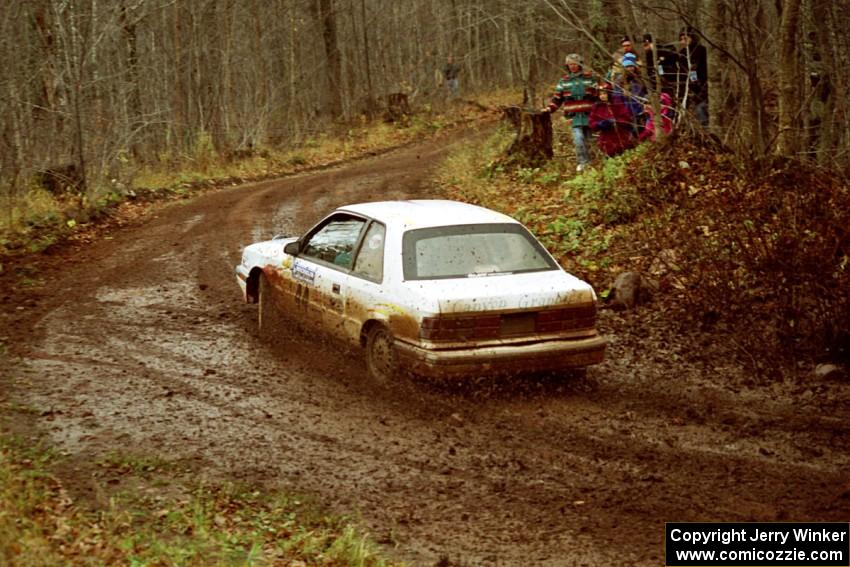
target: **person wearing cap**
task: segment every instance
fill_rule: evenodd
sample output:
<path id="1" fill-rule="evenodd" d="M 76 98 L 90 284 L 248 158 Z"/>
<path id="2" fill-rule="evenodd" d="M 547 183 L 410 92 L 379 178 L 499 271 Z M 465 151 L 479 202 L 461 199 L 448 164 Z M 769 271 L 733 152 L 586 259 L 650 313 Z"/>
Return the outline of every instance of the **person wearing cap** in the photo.
<path id="1" fill-rule="evenodd" d="M 638 65 L 638 60 L 636 55 L 631 52 L 626 52 L 621 58 L 621 64 L 625 72 L 626 71 L 633 70 L 637 69 Z"/>
<path id="2" fill-rule="evenodd" d="M 624 105 L 629 111 L 632 118 L 633 128 L 635 133 L 639 132 L 643 125 L 644 111 L 644 107 L 646 100 L 647 90 L 640 76 L 637 61 L 637 57 L 632 53 L 626 53 L 621 57 L 621 62 L 624 72 L 619 82 L 615 87 L 616 93 L 622 100 Z"/>
<path id="3" fill-rule="evenodd" d="M 590 157 L 587 145 L 587 139 L 590 135 L 589 126 L 589 114 L 592 108 L 596 93 L 596 81 L 591 72 L 583 70 L 583 58 L 578 54 L 574 53 L 566 56 L 565 61 L 567 72 L 558 82 L 550 103 L 540 111 L 550 114 L 562 106 L 566 120 L 570 120 L 574 145 L 577 159 L 577 171 L 582 172 L 590 163 Z"/>
<path id="4" fill-rule="evenodd" d="M 620 44 L 622 56 L 623 55 L 630 53 L 635 55 L 636 58 L 639 62 L 639 57 L 637 53 L 634 49 L 630 36 L 626 35 L 622 37 Z"/>

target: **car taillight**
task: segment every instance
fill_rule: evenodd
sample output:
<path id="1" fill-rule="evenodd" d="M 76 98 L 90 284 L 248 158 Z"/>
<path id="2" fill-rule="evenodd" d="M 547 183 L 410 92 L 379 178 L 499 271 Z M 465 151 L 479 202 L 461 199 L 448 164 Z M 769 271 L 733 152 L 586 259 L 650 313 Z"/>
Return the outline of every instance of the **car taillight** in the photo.
<path id="1" fill-rule="evenodd" d="M 594 328 L 596 323 L 596 304 L 585 304 L 570 307 L 537 311 L 522 311 L 498 314 L 478 315 L 424 317 L 420 327 L 420 338 L 433 341 L 463 341 L 505 338 Z"/>
<path id="2" fill-rule="evenodd" d="M 423 318 L 420 328 L 420 338 L 434 340 L 477 340 L 491 338 L 498 338 L 500 333 L 500 315 L 482 315 L 479 316 L 443 317 L 439 316 Z"/>
<path id="3" fill-rule="evenodd" d="M 574 307 L 542 311 L 537 314 L 536 332 L 542 333 L 595 327 L 596 317 L 596 308 L 595 304 L 588 304 Z"/>

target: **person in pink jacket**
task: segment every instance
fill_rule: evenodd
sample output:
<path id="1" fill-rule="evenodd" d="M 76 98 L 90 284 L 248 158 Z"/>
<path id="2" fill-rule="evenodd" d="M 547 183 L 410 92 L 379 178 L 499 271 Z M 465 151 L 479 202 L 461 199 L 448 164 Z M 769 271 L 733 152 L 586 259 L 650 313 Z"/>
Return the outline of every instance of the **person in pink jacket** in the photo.
<path id="1" fill-rule="evenodd" d="M 597 144 L 601 151 L 609 157 L 618 155 L 635 146 L 636 141 L 633 135 L 632 116 L 620 97 L 613 93 L 613 85 L 607 82 L 599 85 L 598 92 L 598 101 L 594 103 L 589 118 L 589 125 L 592 130 L 597 133 Z"/>
<path id="2" fill-rule="evenodd" d="M 660 96 L 661 114 L 662 118 L 661 123 L 661 128 L 665 135 L 669 135 L 673 128 L 673 120 L 675 113 L 673 106 L 672 97 L 667 93 L 662 93 Z M 647 104 L 645 107 L 645 113 L 647 117 L 644 127 L 639 136 L 641 142 L 648 139 L 653 141 L 656 139 L 655 122 L 651 105 Z"/>

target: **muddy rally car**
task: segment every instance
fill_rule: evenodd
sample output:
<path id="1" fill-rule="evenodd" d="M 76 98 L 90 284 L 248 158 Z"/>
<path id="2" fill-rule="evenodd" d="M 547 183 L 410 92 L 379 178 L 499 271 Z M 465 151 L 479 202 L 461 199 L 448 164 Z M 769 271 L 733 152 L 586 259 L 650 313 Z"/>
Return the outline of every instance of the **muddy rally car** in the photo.
<path id="1" fill-rule="evenodd" d="M 535 238 L 516 220 L 485 208 L 452 201 L 424 200 L 356 204 L 336 209 L 299 238 L 277 238 L 245 247 L 235 275 L 247 302 L 258 303 L 260 334 L 274 336 L 284 324 L 297 324 L 309 332 L 321 331 L 365 349 L 367 368 L 376 379 L 387 380 L 401 371 L 434 377 L 477 376 L 507 372 L 580 369 L 602 361 L 607 342 L 596 331 L 596 294 L 589 284 L 565 272 Z"/>

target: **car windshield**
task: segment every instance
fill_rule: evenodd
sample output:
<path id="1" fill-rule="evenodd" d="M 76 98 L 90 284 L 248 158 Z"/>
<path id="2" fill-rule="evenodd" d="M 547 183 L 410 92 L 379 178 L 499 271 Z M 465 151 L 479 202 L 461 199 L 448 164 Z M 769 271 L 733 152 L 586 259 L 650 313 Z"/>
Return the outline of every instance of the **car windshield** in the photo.
<path id="1" fill-rule="evenodd" d="M 558 266 L 540 244 L 525 228 L 518 224 L 488 224 L 459 225 L 412 230 L 403 235 L 403 266 L 405 280 L 411 280 L 480 277 L 499 274 L 555 270 Z"/>

